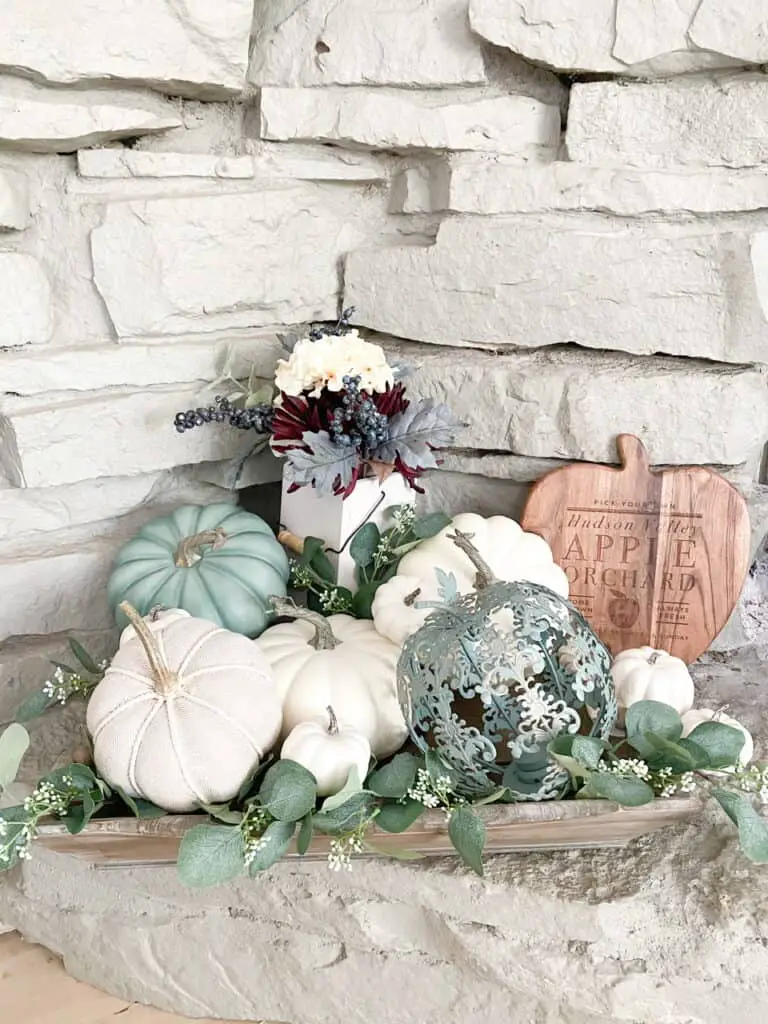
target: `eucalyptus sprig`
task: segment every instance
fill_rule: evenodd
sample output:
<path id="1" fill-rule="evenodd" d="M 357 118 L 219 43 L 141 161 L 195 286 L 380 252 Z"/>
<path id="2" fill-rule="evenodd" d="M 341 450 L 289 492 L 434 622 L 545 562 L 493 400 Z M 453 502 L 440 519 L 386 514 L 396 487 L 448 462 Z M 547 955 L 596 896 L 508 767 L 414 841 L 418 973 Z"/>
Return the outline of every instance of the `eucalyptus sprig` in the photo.
<path id="1" fill-rule="evenodd" d="M 361 619 L 370 619 L 372 603 L 378 587 L 395 576 L 401 558 L 425 540 L 434 536 L 451 523 L 450 517 L 440 512 L 417 516 L 412 505 L 402 505 L 391 509 L 391 525 L 382 532 L 376 524 L 370 521 L 363 524 L 356 532 L 350 543 L 349 552 L 355 564 L 357 588 L 355 593 L 335 583 L 335 571 L 326 553 L 327 545 L 320 538 L 308 537 L 304 539 L 302 554 L 292 559 L 291 585 L 296 589 L 308 591 L 310 607 L 325 614 L 345 612 Z"/>
<path id="2" fill-rule="evenodd" d="M 754 863 L 768 863 L 768 825 L 755 806 L 755 802 L 768 803 L 768 765 L 754 765 L 748 768 L 738 763 L 745 737 L 741 731 L 718 721 L 701 722 L 687 737 L 683 737 L 683 723 L 677 711 L 666 704 L 654 701 L 642 701 L 631 706 L 626 713 L 626 740 L 614 746 L 595 737 L 561 735 L 549 744 L 550 756 L 570 773 L 577 798 L 604 798 L 626 806 L 641 806 L 655 799 L 696 792 L 717 802 L 737 827 L 742 851 Z M 624 744 L 635 752 L 635 757 L 622 756 Z"/>
<path id="3" fill-rule="evenodd" d="M 70 650 L 79 667 L 75 668 L 65 664 L 52 661 L 53 673 L 40 689 L 31 694 L 16 711 L 15 721 L 22 724 L 27 723 L 39 717 L 47 710 L 56 705 L 66 705 L 73 699 L 87 699 L 103 677 L 107 665 L 106 661 L 97 662 L 76 639 L 70 638 L 69 642 Z"/>

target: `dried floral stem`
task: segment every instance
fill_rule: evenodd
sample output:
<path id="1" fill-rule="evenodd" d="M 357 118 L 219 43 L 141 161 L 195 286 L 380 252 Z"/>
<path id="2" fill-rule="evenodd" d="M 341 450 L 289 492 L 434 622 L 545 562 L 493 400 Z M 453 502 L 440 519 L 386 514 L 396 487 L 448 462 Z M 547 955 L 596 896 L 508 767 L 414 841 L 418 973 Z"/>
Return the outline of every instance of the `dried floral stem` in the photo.
<path id="1" fill-rule="evenodd" d="M 145 621 L 128 602 L 122 602 L 119 607 L 122 612 L 130 621 L 145 651 L 154 679 L 156 692 L 163 694 L 171 693 L 177 682 L 177 676 L 168 666 L 159 645 Z"/>
<path id="2" fill-rule="evenodd" d="M 340 645 L 341 641 L 335 636 L 328 620 L 321 614 L 299 606 L 291 599 L 272 596 L 270 601 L 275 613 L 279 616 L 308 622 L 315 628 L 315 637 L 308 643 L 317 650 L 331 650 Z"/>
<path id="3" fill-rule="evenodd" d="M 174 562 L 177 567 L 190 568 L 198 562 L 202 556 L 201 549 L 205 546 L 211 545 L 215 548 L 221 547 L 227 539 L 228 535 L 221 526 L 214 529 L 203 531 L 185 538 L 179 544 L 175 553 Z"/>
<path id="4" fill-rule="evenodd" d="M 447 539 L 451 540 L 471 561 L 476 570 L 475 588 L 481 590 L 496 582 L 497 578 L 472 541 L 474 535 L 465 533 L 455 528 L 453 533 L 447 535 Z"/>

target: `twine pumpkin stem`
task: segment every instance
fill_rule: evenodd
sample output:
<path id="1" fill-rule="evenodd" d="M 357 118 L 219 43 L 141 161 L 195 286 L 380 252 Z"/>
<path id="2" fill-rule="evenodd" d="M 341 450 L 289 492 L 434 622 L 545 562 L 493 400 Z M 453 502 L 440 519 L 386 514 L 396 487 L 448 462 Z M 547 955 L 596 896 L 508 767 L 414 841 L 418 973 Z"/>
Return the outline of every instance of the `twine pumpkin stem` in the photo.
<path id="1" fill-rule="evenodd" d="M 156 692 L 163 694 L 169 694 L 177 682 L 177 676 L 168 666 L 158 643 L 143 617 L 127 602 L 123 602 L 118 606 L 124 615 L 128 618 L 136 633 L 143 647 L 149 663 L 154 681 Z"/>
<path id="2" fill-rule="evenodd" d="M 270 602 L 277 616 L 307 621 L 315 628 L 315 635 L 308 643 L 317 650 L 332 650 L 341 644 L 340 640 L 335 636 L 328 620 L 322 615 L 309 609 L 298 606 L 292 599 L 272 596 Z"/>
<path id="3" fill-rule="evenodd" d="M 182 539 L 175 552 L 174 561 L 177 567 L 189 568 L 196 564 L 202 557 L 202 548 L 209 545 L 216 549 L 222 546 L 227 539 L 227 534 L 221 526 L 217 528 L 200 532 Z"/>
<path id="4" fill-rule="evenodd" d="M 472 542 L 473 534 L 467 534 L 456 528 L 452 534 L 447 534 L 447 539 L 451 540 L 471 561 L 476 570 L 475 588 L 481 590 L 496 582 L 497 578 L 477 548 Z"/>

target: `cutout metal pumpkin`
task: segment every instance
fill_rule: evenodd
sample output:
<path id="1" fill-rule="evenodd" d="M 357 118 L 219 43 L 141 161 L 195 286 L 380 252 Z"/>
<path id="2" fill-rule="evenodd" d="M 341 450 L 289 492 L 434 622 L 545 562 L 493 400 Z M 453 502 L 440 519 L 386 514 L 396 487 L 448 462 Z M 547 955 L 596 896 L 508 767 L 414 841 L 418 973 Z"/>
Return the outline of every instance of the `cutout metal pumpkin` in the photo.
<path id="1" fill-rule="evenodd" d="M 215 504 L 207 506 L 185 506 L 174 511 L 171 515 L 153 520 L 119 551 L 108 587 L 108 601 L 121 628 L 128 624 L 119 606 L 125 600 L 145 616 L 156 606 L 183 609 L 195 617 L 208 620 L 234 632 L 253 637 L 260 635 L 273 617 L 269 597 L 286 595 L 289 570 L 287 555 L 270 528 L 260 517 L 228 504 Z"/>
<path id="2" fill-rule="evenodd" d="M 497 581 L 467 535 L 455 532 L 453 540 L 478 568 L 474 591 L 435 607 L 422 627 L 405 641 L 398 667 L 398 694 L 412 739 L 421 750 L 434 750 L 457 775 L 457 791 L 469 797 L 485 795 L 504 785 L 519 800 L 555 799 L 565 795 L 570 785 L 568 773 L 550 759 L 546 747 L 557 735 L 584 732 L 607 740 L 616 718 L 616 702 L 610 670 L 610 654 L 574 607 L 552 590 L 526 581 L 506 582 Z"/>
<path id="3" fill-rule="evenodd" d="M 576 464 L 546 474 L 532 489 L 521 521 L 524 528 L 548 540 L 556 561 L 564 568 L 570 584 L 570 600 L 579 608 L 614 655 L 626 649 L 648 646 L 669 652 L 689 664 L 705 651 L 724 627 L 739 598 L 749 566 L 750 527 L 746 501 L 728 481 L 705 467 L 682 467 L 651 472 L 645 448 L 637 437 L 622 433 L 616 441 L 622 468 L 591 464 Z"/>

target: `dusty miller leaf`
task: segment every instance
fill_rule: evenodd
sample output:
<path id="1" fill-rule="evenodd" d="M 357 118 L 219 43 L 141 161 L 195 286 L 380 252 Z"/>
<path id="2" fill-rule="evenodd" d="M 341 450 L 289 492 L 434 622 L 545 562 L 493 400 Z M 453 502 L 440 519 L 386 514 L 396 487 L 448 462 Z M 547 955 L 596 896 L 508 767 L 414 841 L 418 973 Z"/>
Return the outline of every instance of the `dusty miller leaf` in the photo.
<path id="1" fill-rule="evenodd" d="M 417 403 L 413 401 L 406 410 L 393 416 L 389 422 L 390 440 L 376 450 L 376 458 L 386 462 L 394 462 L 398 455 L 406 465 L 427 469 L 438 467 L 432 448 L 445 447 L 453 442 L 457 430 L 461 425 L 446 406 L 442 404 L 435 405 L 431 399 Z"/>
<path id="2" fill-rule="evenodd" d="M 333 442 L 327 431 L 311 432 L 307 431 L 302 434 L 302 441 L 311 451 L 298 448 L 289 449 L 285 452 L 287 481 L 302 486 L 314 486 L 319 494 L 333 494 L 337 483 L 343 488 L 347 487 L 352 479 L 353 473 L 358 461 L 358 455 L 354 446 L 344 447 Z"/>

